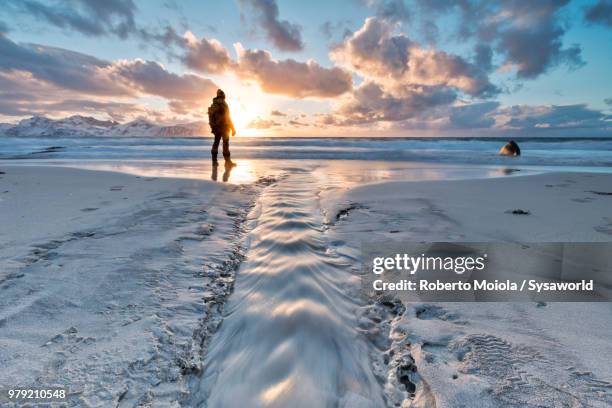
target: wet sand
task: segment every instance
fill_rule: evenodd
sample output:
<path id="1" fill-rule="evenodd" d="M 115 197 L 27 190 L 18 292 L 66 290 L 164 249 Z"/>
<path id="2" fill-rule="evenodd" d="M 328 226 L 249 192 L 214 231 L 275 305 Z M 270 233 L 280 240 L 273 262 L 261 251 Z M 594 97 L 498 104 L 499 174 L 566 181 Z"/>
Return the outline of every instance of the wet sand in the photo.
<path id="1" fill-rule="evenodd" d="M 609 191 L 611 175 L 562 173 L 478 180 L 394 182 L 396 164 L 355 173 L 355 168 L 308 162 L 297 168 L 293 163 L 258 167 L 238 185 L 190 179 L 159 178 L 50 167 L 4 166 L 0 181 L 0 224 L 9 226 L 1 232 L 0 260 L 3 266 L 0 277 L 1 384 L 68 384 L 73 404 L 84 406 L 155 404 L 219 407 L 233 406 L 298 407 L 335 405 L 348 407 L 421 406 L 537 406 L 549 395 L 561 406 L 605 406 L 610 403 L 610 371 L 601 356 L 609 356 L 612 310 L 608 304 L 495 304 L 375 304 L 359 295 L 360 243 L 363 239 L 448 240 L 496 240 L 607 241 L 612 220 L 610 196 L 593 193 Z M 516 207 L 531 211 L 522 217 L 505 212 Z"/>
<path id="2" fill-rule="evenodd" d="M 224 185 L 206 181 L 138 177 L 124 174 L 49 167 L 7 166 L 2 168 L 0 204 L 0 324 L 0 385 L 5 386 L 67 386 L 70 393 L 69 402 L 75 406 L 132 406 L 150 403 L 171 404 L 189 393 L 183 377 L 199 370 L 208 338 L 220 320 L 222 303 L 229 294 L 237 267 L 245 249 L 243 224 L 263 182 L 244 186 Z"/>
<path id="3" fill-rule="evenodd" d="M 573 406 L 606 407 L 612 405 L 612 371 L 608 362 L 612 352 L 612 305 L 608 303 L 433 303 L 413 302 L 407 304 L 397 314 L 371 305 L 386 329 L 387 341 L 380 354 L 388 358 L 384 388 L 388 406 L 566 407 Z M 335 214 L 343 214 L 330 232 L 340 254 L 359 260 L 361 243 L 391 240 L 402 242 L 609 242 L 612 236 L 612 196 L 603 193 L 612 191 L 612 176 L 605 174 L 573 173 L 551 173 L 498 179 L 380 183 L 353 189 L 341 196 L 327 195 L 323 205 L 332 208 L 330 220 L 336 219 Z"/>

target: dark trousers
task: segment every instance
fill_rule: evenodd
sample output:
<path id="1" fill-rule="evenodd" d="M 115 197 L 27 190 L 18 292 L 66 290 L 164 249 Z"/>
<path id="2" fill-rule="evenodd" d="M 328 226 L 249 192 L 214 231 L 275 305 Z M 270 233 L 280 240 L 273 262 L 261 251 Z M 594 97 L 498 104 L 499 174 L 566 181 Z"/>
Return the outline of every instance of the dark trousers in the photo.
<path id="1" fill-rule="evenodd" d="M 217 159 L 218 150 L 221 139 L 223 140 L 223 156 L 226 161 L 230 160 L 229 139 L 229 133 L 214 133 L 214 140 L 213 145 L 211 150 L 212 158 L 215 162 Z"/>

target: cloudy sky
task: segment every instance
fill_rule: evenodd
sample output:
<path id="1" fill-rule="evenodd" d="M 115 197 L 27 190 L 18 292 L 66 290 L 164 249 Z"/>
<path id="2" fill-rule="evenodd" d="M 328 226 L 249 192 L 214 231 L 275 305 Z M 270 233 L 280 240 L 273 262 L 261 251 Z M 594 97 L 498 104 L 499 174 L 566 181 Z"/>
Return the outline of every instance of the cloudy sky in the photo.
<path id="1" fill-rule="evenodd" d="M 206 120 L 206 109 L 218 86 L 225 90 L 240 135 L 393 135 L 397 136 L 522 134 L 547 136 L 566 135 L 595 136 L 612 135 L 612 0 L 559 1 L 555 0 L 333 0 L 148 1 L 126 0 L 4 0 L 0 13 L 0 122 L 15 122 L 32 115 L 44 115 L 55 118 L 78 114 L 123 122 L 142 117 L 158 123 L 176 123 Z"/>

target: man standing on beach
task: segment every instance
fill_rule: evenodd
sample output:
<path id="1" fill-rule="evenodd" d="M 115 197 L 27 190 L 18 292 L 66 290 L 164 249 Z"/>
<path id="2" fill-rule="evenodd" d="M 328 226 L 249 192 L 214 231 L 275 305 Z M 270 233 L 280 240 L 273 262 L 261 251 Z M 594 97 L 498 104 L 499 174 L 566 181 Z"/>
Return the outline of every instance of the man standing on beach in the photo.
<path id="1" fill-rule="evenodd" d="M 208 109 L 209 124 L 214 135 L 214 142 L 211 150 L 213 165 L 218 165 L 217 157 L 219 144 L 222 139 L 223 141 L 223 158 L 224 156 L 226 166 L 232 166 L 236 164 L 230 160 L 229 139 L 231 130 L 232 136 L 235 136 L 236 131 L 230 116 L 229 108 L 225 100 L 225 93 L 220 89 L 217 90 L 217 96 L 213 100 L 212 104 Z"/>

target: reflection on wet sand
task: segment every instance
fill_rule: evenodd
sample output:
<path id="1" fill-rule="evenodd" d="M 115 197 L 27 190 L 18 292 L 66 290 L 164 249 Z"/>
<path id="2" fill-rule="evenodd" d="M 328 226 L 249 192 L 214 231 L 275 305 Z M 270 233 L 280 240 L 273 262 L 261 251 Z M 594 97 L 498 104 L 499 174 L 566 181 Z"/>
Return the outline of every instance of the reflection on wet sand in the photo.
<path id="1" fill-rule="evenodd" d="M 111 171 L 131 174 L 143 177 L 163 177 L 221 181 L 233 184 L 247 184 L 255 182 L 259 177 L 277 177 L 283 174 L 291 174 L 307 168 L 327 182 L 329 186 L 347 188 L 357 185 L 389 181 L 412 181 L 472 179 L 533 174 L 546 170 L 523 168 L 509 168 L 505 166 L 477 166 L 434 164 L 430 163 L 348 160 L 301 160 L 240 159 L 235 167 L 227 169 L 214 168 L 210 160 L 92 160 L 88 161 L 64 159 L 62 160 L 30 160 L 19 164 L 28 165 L 53 165 L 93 170 Z"/>
<path id="2" fill-rule="evenodd" d="M 230 176 L 232 171 L 236 166 L 235 164 L 227 164 L 227 162 L 224 166 L 224 170 L 222 180 L 224 183 L 229 181 Z M 218 170 L 219 166 L 213 164 L 212 166 L 212 170 L 211 179 L 214 181 L 218 181 Z"/>

